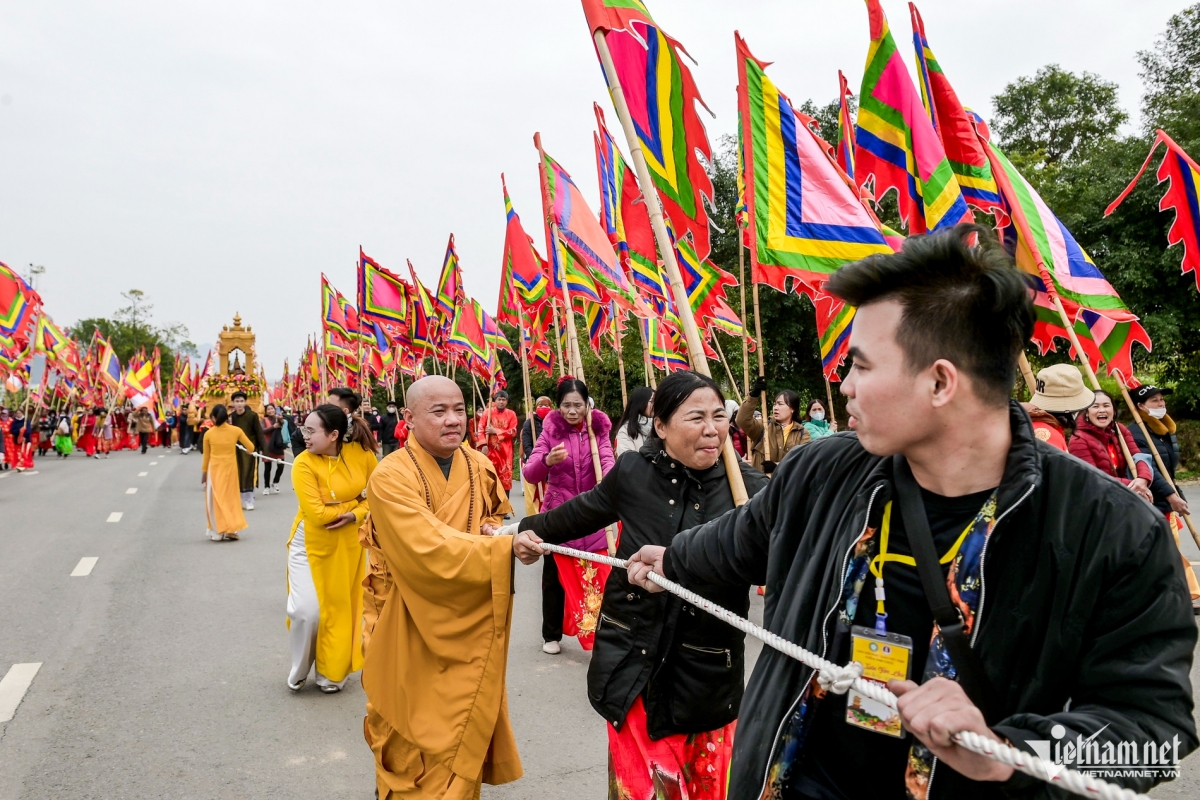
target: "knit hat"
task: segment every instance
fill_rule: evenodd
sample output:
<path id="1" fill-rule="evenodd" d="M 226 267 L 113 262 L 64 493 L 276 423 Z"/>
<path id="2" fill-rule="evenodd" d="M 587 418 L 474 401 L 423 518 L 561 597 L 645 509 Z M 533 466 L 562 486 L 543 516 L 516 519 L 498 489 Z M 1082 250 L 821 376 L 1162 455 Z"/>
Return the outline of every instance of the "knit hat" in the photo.
<path id="1" fill-rule="evenodd" d="M 1084 385 L 1080 372 L 1076 367 L 1070 364 L 1056 364 L 1041 370 L 1036 377 L 1036 389 L 1030 401 L 1033 406 L 1048 412 L 1074 412 L 1089 407 L 1094 402 L 1095 393 Z"/>

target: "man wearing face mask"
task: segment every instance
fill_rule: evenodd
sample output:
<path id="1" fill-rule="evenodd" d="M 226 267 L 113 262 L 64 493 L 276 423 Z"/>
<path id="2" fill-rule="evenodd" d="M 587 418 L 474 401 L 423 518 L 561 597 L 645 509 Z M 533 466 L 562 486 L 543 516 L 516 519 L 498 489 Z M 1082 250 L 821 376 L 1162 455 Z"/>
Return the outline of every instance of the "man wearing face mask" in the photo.
<path id="1" fill-rule="evenodd" d="M 1165 515 L 1178 544 L 1182 525 L 1179 515 L 1189 513 L 1188 503 L 1176 489 L 1175 472 L 1179 463 L 1179 448 L 1175 423 L 1167 413 L 1165 396 L 1173 391 L 1146 384 L 1131 391 L 1139 415 L 1168 472 L 1167 476 L 1161 475 L 1156 462 L 1150 489 L 1155 507 Z M 1200 585 L 1188 560 L 1183 557 L 1184 568 L 1193 604 L 1194 613 L 1200 613 Z M 1134 424 L 1130 429 L 1134 439 L 1143 453 L 1151 453 L 1142 426 Z"/>
<path id="2" fill-rule="evenodd" d="M 398 415 L 398 407 L 395 401 L 389 401 L 386 408 L 386 414 L 382 417 L 379 435 L 382 451 L 384 457 L 398 449 L 398 441 L 396 437 L 396 427 L 400 419 Z"/>

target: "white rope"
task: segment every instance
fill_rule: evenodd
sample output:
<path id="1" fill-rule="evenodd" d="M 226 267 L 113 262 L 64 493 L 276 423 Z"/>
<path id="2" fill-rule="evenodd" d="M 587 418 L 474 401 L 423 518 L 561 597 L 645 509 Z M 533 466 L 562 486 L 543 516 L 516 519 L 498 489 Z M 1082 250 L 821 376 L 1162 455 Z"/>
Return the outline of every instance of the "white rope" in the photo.
<path id="1" fill-rule="evenodd" d="M 897 709 L 897 698 L 891 691 L 878 683 L 862 679 L 862 665 L 857 662 L 839 666 L 719 606 L 655 572 L 649 572 L 648 578 L 666 590 L 816 671 L 819 685 L 836 694 L 843 694 L 852 687 L 860 693 L 893 709 Z M 961 731 L 951 737 L 957 745 L 1076 794 L 1108 800 L 1150 800 L 1146 796 L 1051 762 L 971 731 Z M 628 561 L 542 542 L 539 547 L 544 551 L 627 569 Z"/>
<path id="2" fill-rule="evenodd" d="M 235 446 L 240 450 L 255 458 L 268 462 L 280 464 L 291 467 L 292 463 L 285 460 L 270 458 L 255 452 L 248 451 L 244 446 L 239 443 Z"/>

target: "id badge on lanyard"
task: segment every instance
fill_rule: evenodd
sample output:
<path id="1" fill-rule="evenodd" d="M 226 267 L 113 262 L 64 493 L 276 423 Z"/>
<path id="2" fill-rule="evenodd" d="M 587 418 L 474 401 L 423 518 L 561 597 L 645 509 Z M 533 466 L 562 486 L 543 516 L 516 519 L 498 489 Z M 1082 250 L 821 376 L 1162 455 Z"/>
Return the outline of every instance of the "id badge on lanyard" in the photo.
<path id="1" fill-rule="evenodd" d="M 855 625 L 851 631 L 851 661 L 856 661 L 863 665 L 863 678 L 886 688 L 887 682 L 892 679 L 908 680 L 911 667 L 913 645 L 910 637 L 895 633 L 881 633 L 863 626 Z M 851 686 L 847 694 L 846 722 L 857 727 L 901 739 L 905 735 L 899 713 L 885 705 L 862 694 Z"/>

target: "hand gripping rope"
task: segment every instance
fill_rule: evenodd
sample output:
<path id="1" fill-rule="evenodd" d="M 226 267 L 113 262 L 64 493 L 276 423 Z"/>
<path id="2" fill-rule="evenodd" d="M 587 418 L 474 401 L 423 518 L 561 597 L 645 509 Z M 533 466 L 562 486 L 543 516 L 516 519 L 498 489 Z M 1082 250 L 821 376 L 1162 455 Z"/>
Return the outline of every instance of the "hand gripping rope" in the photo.
<path id="1" fill-rule="evenodd" d="M 254 458 L 267 462 L 285 465 L 286 466 L 291 467 L 292 463 L 285 460 L 276 459 L 264 456 L 256 452 L 247 451 L 245 447 L 239 443 L 236 447 Z"/>
<path id="2" fill-rule="evenodd" d="M 819 685 L 836 694 L 844 694 L 851 688 L 893 709 L 897 709 L 897 697 L 880 684 L 861 679 L 862 665 L 856 662 L 839 666 L 711 602 L 657 573 L 649 572 L 649 579 L 666 590 L 816 671 Z M 953 740 L 961 747 L 1009 766 L 1019 771 L 1079 795 L 1107 800 L 1150 800 L 1146 796 L 1042 759 L 1036 756 L 970 731 L 953 734 Z M 627 569 L 628 561 L 620 559 L 545 543 L 538 545 L 544 551 Z"/>

